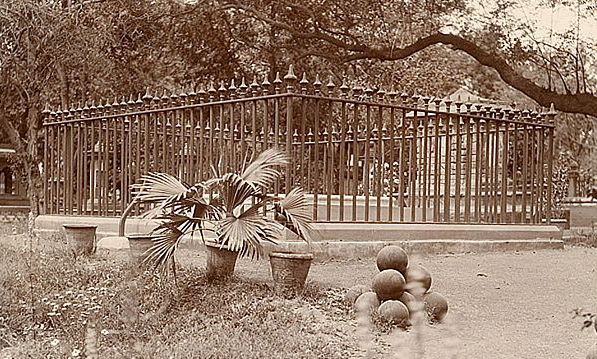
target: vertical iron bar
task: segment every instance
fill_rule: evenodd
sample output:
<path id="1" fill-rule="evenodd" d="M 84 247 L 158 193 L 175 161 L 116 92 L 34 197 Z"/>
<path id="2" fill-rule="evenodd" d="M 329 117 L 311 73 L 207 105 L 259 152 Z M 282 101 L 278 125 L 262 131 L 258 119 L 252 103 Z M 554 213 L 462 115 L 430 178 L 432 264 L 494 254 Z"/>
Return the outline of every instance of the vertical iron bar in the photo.
<path id="1" fill-rule="evenodd" d="M 82 210 L 82 203 L 83 197 L 82 195 L 85 187 L 82 179 L 83 165 L 82 161 L 84 154 L 82 140 L 82 127 L 83 123 L 79 118 L 79 122 L 76 123 L 75 126 L 77 134 L 76 136 L 77 144 L 76 152 L 77 158 L 77 172 L 76 181 L 77 185 L 76 189 L 77 195 L 77 204 L 76 202 L 77 215 L 83 215 Z"/>
<path id="2" fill-rule="evenodd" d="M 344 203 L 345 181 L 344 182 L 345 175 L 346 157 L 346 151 L 345 147 L 346 143 L 346 128 L 347 124 L 346 111 L 346 102 L 342 99 L 341 106 L 341 115 L 340 144 L 339 183 L 339 221 L 342 222 L 344 221 Z"/>
<path id="3" fill-rule="evenodd" d="M 382 152 L 383 142 L 382 120 L 383 112 L 383 107 L 378 105 L 377 132 L 377 137 L 376 160 L 376 165 L 377 169 L 376 174 L 376 215 L 376 221 L 381 221 L 381 199 L 383 195 L 383 181 L 382 183 L 383 175 L 383 169 L 384 161 L 382 160 L 384 157 Z"/>
<path id="4" fill-rule="evenodd" d="M 552 216 L 552 211 L 553 181 L 553 168 L 554 146 L 554 128 L 550 127 L 547 131 L 548 131 L 548 142 L 547 165 L 547 199 L 546 197 L 547 224 L 551 224 Z"/>
<path id="5" fill-rule="evenodd" d="M 305 170 L 305 155 L 306 133 L 307 111 L 307 98 L 301 98 L 301 123 L 300 146 L 299 154 L 300 176 L 300 184 L 308 193 L 310 190 L 310 182 L 304 177 L 308 174 Z"/>
<path id="6" fill-rule="evenodd" d="M 481 223 L 481 203 L 482 193 L 481 191 L 483 183 L 482 180 L 482 175 L 484 159 L 484 153 L 483 149 L 484 147 L 483 134 L 481 128 L 481 120 L 478 118 L 473 118 L 475 126 L 475 175 L 475 222 Z"/>
<path id="7" fill-rule="evenodd" d="M 393 203 L 395 187 L 394 186 L 394 180 L 395 144 L 395 130 L 395 108 L 393 105 L 390 109 L 389 137 L 390 141 L 389 177 L 388 180 L 389 185 L 388 212 L 388 221 L 393 223 L 393 209 L 394 203 Z M 395 95 L 392 91 L 392 101 Z"/>
<path id="8" fill-rule="evenodd" d="M 48 181 L 49 177 L 48 175 L 49 161 L 48 150 L 49 136 L 48 131 L 49 133 L 48 116 L 45 114 L 43 130 L 44 142 L 43 167 L 43 189 L 44 193 L 43 204 L 43 214 L 45 215 L 49 214 L 49 208 L 48 203 L 50 200 L 50 194 L 48 188 Z"/>
<path id="9" fill-rule="evenodd" d="M 430 152 L 428 148 L 429 143 L 428 136 L 429 118 L 428 105 L 429 103 L 427 97 L 424 100 L 424 117 L 422 127 L 423 125 L 423 150 L 421 155 L 423 158 L 423 179 L 422 184 L 423 188 L 422 199 L 422 221 L 427 223 L 427 209 L 429 204 L 428 201 L 429 196 L 428 189 L 428 169 L 428 164 L 430 165 L 431 161 L 427 158 L 430 157 Z"/>
<path id="10" fill-rule="evenodd" d="M 97 180 L 96 175 L 96 169 L 99 162 L 96 162 L 95 155 L 96 150 L 95 133 L 95 120 L 90 123 L 90 134 L 91 138 L 90 159 L 90 203 L 91 215 L 95 217 L 95 208 L 96 188 L 96 184 Z"/>
<path id="11" fill-rule="evenodd" d="M 320 103 L 319 99 L 315 99 L 315 110 L 314 147 L 314 159 L 313 163 L 314 167 L 314 171 L 313 200 L 313 220 L 316 221 L 318 220 L 318 204 L 319 182 L 319 135 L 320 107 Z"/>
<path id="12" fill-rule="evenodd" d="M 327 171 L 325 171 L 325 175 L 327 179 L 325 183 L 327 192 L 326 207 L 326 220 L 331 222 L 331 215 L 333 183 L 333 179 L 334 165 L 333 161 L 334 157 L 332 120 L 329 116 L 327 119 L 327 138 L 323 138 L 326 142 L 326 156 L 324 158 L 327 164 Z M 329 106 L 329 111 L 333 114 L 333 102 L 330 100 L 328 104 Z"/>
<path id="13" fill-rule="evenodd" d="M 544 164 L 544 154 L 545 140 L 544 133 L 545 127 L 538 127 L 539 144 L 538 147 L 539 152 L 538 161 L 537 166 L 538 164 L 538 193 L 537 197 L 538 219 L 537 219 L 539 224 L 542 224 L 543 218 L 544 207 L 543 203 L 543 199 L 545 195 Z"/>
<path id="14" fill-rule="evenodd" d="M 116 196 L 117 186 L 118 171 L 117 160 L 118 136 L 117 137 L 118 131 L 117 132 L 118 125 L 121 119 L 120 117 L 116 117 L 112 119 L 113 124 L 112 145 L 113 150 L 112 163 L 112 171 L 113 175 L 112 184 L 112 215 L 116 217 L 117 211 L 117 200 Z"/>
<path id="15" fill-rule="evenodd" d="M 518 166 L 517 161 L 519 147 L 518 142 L 518 124 L 513 122 L 512 141 L 513 150 L 512 157 L 512 192 L 511 217 L 511 223 L 518 223 L 517 202 L 518 174 Z"/>
<path id="16" fill-rule="evenodd" d="M 535 224 L 535 193 L 536 187 L 535 178 L 536 146 L 537 148 L 536 134 L 534 125 L 530 125 L 530 137 L 531 139 L 530 144 L 531 148 L 530 165 L 530 197 L 529 201 L 530 207 L 529 211 L 531 223 Z"/>
<path id="17" fill-rule="evenodd" d="M 292 173 L 292 167 L 296 166 L 295 159 L 292 155 L 292 146 L 293 116 L 293 99 L 292 94 L 287 94 L 286 101 L 286 151 L 287 155 L 290 160 L 286 167 L 285 180 L 285 187 L 284 192 L 287 193 L 291 190 Z"/>
<path id="18" fill-rule="evenodd" d="M 352 192 L 353 196 L 352 201 L 352 222 L 357 221 L 357 205 L 358 183 L 359 179 L 358 172 L 360 152 L 359 147 L 358 140 L 359 134 L 359 117 L 358 104 L 354 102 L 354 116 L 352 125 L 353 139 L 353 145 L 352 178 Z"/>
<path id="19" fill-rule="evenodd" d="M 450 191 L 451 173 L 451 137 L 450 133 L 451 115 L 449 112 L 449 108 L 447 105 L 447 112 L 445 122 L 445 166 L 444 189 L 444 222 L 450 222 L 450 215 L 451 195 Z"/>
<path id="20" fill-rule="evenodd" d="M 500 165 L 500 152 L 499 145 L 500 147 L 501 127 L 501 123 L 497 119 L 494 114 L 493 118 L 496 118 L 495 125 L 495 129 L 493 156 L 494 156 L 493 163 L 493 168 L 494 172 L 493 179 L 493 197 L 492 201 L 493 207 L 493 223 L 498 223 L 498 214 L 499 200 L 498 195 L 500 187 L 499 169 Z"/>
<path id="21" fill-rule="evenodd" d="M 401 137 L 400 157 L 399 166 L 400 185 L 399 202 L 400 209 L 399 212 L 399 221 L 404 223 L 404 213 L 406 204 L 404 196 L 404 193 L 406 189 L 405 177 L 408 178 L 405 174 L 406 150 L 406 136 L 407 130 L 406 109 L 402 107 Z"/>
<path id="22" fill-rule="evenodd" d="M 365 148 L 364 149 L 365 154 L 363 174 L 364 174 L 364 190 L 365 200 L 364 217 L 365 222 L 369 222 L 370 198 L 369 184 L 370 170 L 370 166 L 369 162 L 370 158 L 371 131 L 371 107 L 368 103 L 366 106 L 366 120 L 365 129 L 366 137 L 364 143 Z"/>
<path id="23" fill-rule="evenodd" d="M 441 179 L 441 151 L 440 124 L 440 113 L 438 112 L 439 106 L 436 105 L 436 110 L 434 118 L 434 164 L 434 172 L 433 170 L 434 178 L 433 189 L 434 205 L 433 222 L 440 222 L 440 211 Z"/>
<path id="24" fill-rule="evenodd" d="M 415 223 L 416 219 L 416 209 L 418 173 L 417 144 L 419 136 L 418 133 L 418 128 L 419 124 L 417 107 L 415 104 L 415 115 L 411 121 L 411 127 L 412 129 L 410 134 L 411 138 L 410 145 L 411 145 L 409 162 L 408 166 L 409 170 L 409 176 L 410 192 L 409 196 L 410 208 L 410 221 Z"/>
<path id="25" fill-rule="evenodd" d="M 502 142 L 502 149 L 501 154 L 502 158 L 501 169 L 501 201 L 500 206 L 501 218 L 500 222 L 505 223 L 509 221 L 506 220 L 507 212 L 507 172 L 507 168 L 509 156 L 509 123 L 505 121 Z"/>
<path id="26" fill-rule="evenodd" d="M 82 134 L 82 146 L 83 144 L 82 153 L 82 187 L 81 189 L 83 194 L 82 201 L 82 209 L 83 213 L 87 215 L 88 213 L 87 203 L 88 199 L 88 189 L 90 186 L 88 185 L 89 165 L 87 160 L 88 154 L 89 145 L 88 140 L 88 135 L 87 122 L 83 121 L 80 126 L 83 129 Z"/>
<path id="27" fill-rule="evenodd" d="M 462 171 L 462 141 L 461 126 L 462 118 L 460 105 L 457 105 L 456 124 L 455 122 L 456 132 L 456 146 L 457 148 L 455 152 L 456 157 L 455 180 L 455 199 L 454 216 L 454 220 L 456 223 L 460 222 L 461 212 L 461 193 Z"/>
<path id="28" fill-rule="evenodd" d="M 75 172 L 73 168 L 74 156 L 76 152 L 74 145 L 74 127 L 72 123 L 67 124 L 68 136 L 66 152 L 66 154 L 68 161 L 66 168 L 65 184 L 67 184 L 66 189 L 67 187 L 67 206 L 68 214 L 73 215 L 74 190 L 73 185 L 76 180 L 75 177 Z"/>
<path id="29" fill-rule="evenodd" d="M 472 190 L 471 186 L 472 180 L 472 140 L 471 125 L 470 118 L 467 114 L 464 118 L 464 122 L 466 134 L 466 157 L 465 180 L 465 198 L 464 223 L 471 223 L 471 196 Z"/>
<path id="30" fill-rule="evenodd" d="M 484 159 L 483 168 L 483 205 L 484 209 L 483 211 L 484 215 L 483 217 L 486 222 L 489 220 L 489 198 L 490 186 L 491 170 L 490 163 L 491 155 L 490 151 L 491 145 L 491 139 L 490 135 L 491 121 L 486 117 L 485 124 L 485 130 L 484 139 L 485 151 L 483 155 Z"/>

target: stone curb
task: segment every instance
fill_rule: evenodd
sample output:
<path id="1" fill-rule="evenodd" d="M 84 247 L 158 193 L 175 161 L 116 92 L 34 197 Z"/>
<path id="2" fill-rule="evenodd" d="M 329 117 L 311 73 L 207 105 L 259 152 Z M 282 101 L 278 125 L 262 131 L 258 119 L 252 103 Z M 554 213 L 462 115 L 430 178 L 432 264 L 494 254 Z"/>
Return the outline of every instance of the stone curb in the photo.
<path id="1" fill-rule="evenodd" d="M 397 245 L 402 247 L 410 254 L 452 254 L 499 252 L 542 250 L 559 250 L 564 249 L 564 241 L 558 240 L 537 239 L 535 240 L 493 240 L 489 241 L 467 240 L 427 240 L 399 241 L 343 242 L 331 241 L 306 243 L 293 241 L 281 242 L 277 246 L 265 245 L 266 254 L 272 251 L 310 252 L 314 254 L 314 261 L 341 260 L 368 258 L 374 258 L 383 247 L 390 245 Z M 127 237 L 106 237 L 98 241 L 97 248 L 101 250 L 128 250 L 128 242 Z M 203 251 L 204 247 L 200 240 L 196 240 L 192 243 L 185 241 L 181 244 L 181 248 Z"/>

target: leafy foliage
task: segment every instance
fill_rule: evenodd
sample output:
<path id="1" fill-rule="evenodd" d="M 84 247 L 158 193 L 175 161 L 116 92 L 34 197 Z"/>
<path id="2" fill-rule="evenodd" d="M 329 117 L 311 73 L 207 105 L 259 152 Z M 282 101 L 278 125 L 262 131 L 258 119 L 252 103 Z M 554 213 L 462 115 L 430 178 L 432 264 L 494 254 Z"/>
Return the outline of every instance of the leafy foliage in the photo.
<path id="1" fill-rule="evenodd" d="M 310 241 L 312 232 L 304 194 L 301 189 L 295 188 L 283 197 L 275 196 L 268 193 L 269 188 L 280 175 L 279 167 L 289 163 L 285 153 L 277 149 L 268 149 L 257 156 L 252 162 L 245 166 L 241 174 L 230 172 L 210 180 L 198 183 L 193 186 L 186 185 L 171 175 L 163 173 L 151 173 L 141 177 L 140 182 L 133 185 L 137 201 L 155 204 L 155 208 L 150 211 L 150 216 L 161 220 L 161 224 L 153 231 L 157 236 L 145 260 L 155 266 L 164 269 L 174 256 L 176 249 L 186 235 L 194 236 L 198 232 L 202 239 L 206 240 L 205 231 L 212 233 L 216 243 L 233 251 L 237 251 L 240 255 L 255 258 L 263 257 L 263 242 L 275 243 L 282 236 L 285 227 L 277 221 L 276 212 L 292 224 L 289 228 L 304 240 Z"/>

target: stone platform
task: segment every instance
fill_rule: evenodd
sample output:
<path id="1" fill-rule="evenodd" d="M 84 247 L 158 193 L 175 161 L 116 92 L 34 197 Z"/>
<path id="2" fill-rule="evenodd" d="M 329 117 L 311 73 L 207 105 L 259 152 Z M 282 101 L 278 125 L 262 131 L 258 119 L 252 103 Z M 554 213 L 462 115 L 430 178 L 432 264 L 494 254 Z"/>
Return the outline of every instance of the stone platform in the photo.
<path id="1" fill-rule="evenodd" d="M 314 223 L 317 232 L 315 240 L 309 244 L 297 240 L 290 234 L 277 245 L 277 250 L 311 251 L 317 260 L 366 258 L 375 256 L 379 249 L 387 245 L 396 244 L 403 246 L 408 252 L 430 254 L 451 253 L 515 251 L 549 249 L 562 249 L 564 245 L 561 231 L 554 225 L 521 225 L 421 224 L 351 223 Z M 61 233 L 63 224 L 88 224 L 97 225 L 98 248 L 115 250 L 128 248 L 128 241 L 123 237 L 118 237 L 118 218 L 62 216 L 39 216 L 36 220 L 36 230 L 41 234 Z M 156 222 L 143 219 L 131 218 L 126 221 L 126 234 L 150 233 Z M 202 251 L 204 247 L 200 237 L 194 239 L 186 238 L 181 246 Z M 266 246 L 267 251 L 272 250 L 274 246 Z"/>

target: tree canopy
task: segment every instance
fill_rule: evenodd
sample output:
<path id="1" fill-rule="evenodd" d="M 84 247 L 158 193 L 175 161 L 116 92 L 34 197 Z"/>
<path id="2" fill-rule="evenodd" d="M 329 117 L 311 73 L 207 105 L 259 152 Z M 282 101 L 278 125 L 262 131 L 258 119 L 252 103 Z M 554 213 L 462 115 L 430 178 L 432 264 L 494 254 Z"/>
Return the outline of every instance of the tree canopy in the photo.
<path id="1" fill-rule="evenodd" d="M 292 1 L 260 0 L 235 1 L 225 0 L 199 0 L 195 2 L 126 0 L 73 1 L 39 0 L 0 0 L 0 125 L 18 153 L 18 165 L 25 171 L 31 191 L 39 188 L 40 132 L 43 108 L 46 104 L 63 108 L 77 106 L 77 102 L 92 102 L 151 90 L 176 91 L 193 83 L 281 71 L 290 63 L 312 75 L 317 72 L 339 78 L 345 73 L 355 80 L 372 84 L 392 84 L 404 91 L 443 96 L 465 84 L 485 96 L 526 103 L 531 106 L 549 107 L 552 102 L 559 111 L 574 113 L 579 126 L 559 126 L 568 142 L 560 143 L 563 149 L 577 151 L 571 139 L 582 143 L 583 152 L 595 145 L 597 101 L 594 91 L 597 81 L 596 61 L 591 55 L 597 49 L 596 36 L 586 36 L 585 22 L 597 21 L 594 1 L 549 0 L 530 5 L 524 1 L 496 0 L 482 8 L 466 0 L 390 1 L 374 0 L 296 0 Z M 566 27 L 542 32 L 534 21 L 512 17 L 521 6 L 554 14 L 566 10 L 574 20 Z"/>

